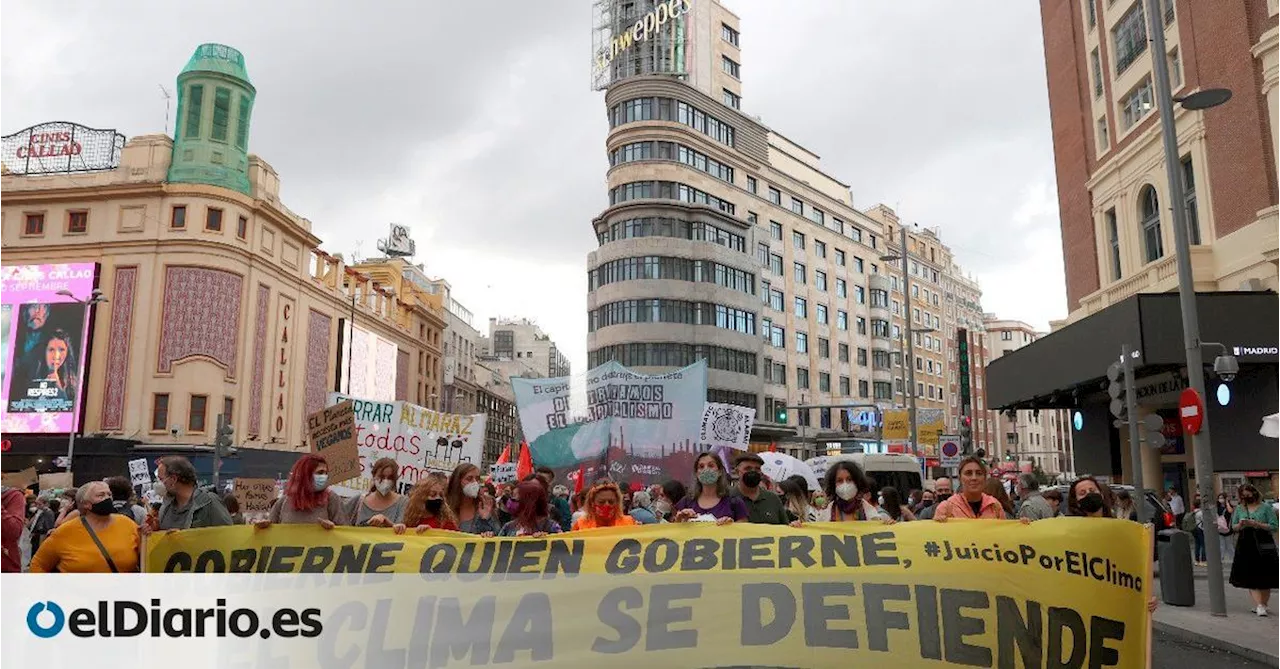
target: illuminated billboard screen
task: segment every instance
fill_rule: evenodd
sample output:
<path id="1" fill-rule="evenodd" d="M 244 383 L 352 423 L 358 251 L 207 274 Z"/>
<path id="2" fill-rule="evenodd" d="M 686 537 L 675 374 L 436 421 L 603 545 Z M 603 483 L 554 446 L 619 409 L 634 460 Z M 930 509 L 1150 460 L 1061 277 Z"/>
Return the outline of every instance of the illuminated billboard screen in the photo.
<path id="1" fill-rule="evenodd" d="M 358 326 L 351 327 L 349 321 L 344 321 L 341 353 L 343 357 L 339 371 L 339 388 L 349 395 L 369 400 L 384 401 L 396 401 L 396 391 L 398 346 L 394 343 Z"/>
<path id="2" fill-rule="evenodd" d="M 84 377 L 88 330 L 87 309 L 83 302 L 88 301 L 95 286 L 97 265 L 93 263 L 4 266 L 0 268 L 3 339 L 0 390 L 0 424 L 5 433 L 67 433 L 78 429 L 84 389 Z"/>

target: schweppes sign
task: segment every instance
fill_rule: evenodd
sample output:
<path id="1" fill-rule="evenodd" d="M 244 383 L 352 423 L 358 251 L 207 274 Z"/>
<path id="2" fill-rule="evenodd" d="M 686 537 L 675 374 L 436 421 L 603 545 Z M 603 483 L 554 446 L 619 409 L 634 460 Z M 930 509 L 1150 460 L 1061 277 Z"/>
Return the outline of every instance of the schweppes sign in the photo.
<path id="1" fill-rule="evenodd" d="M 596 53 L 595 66 L 597 72 L 602 71 L 608 67 L 612 60 L 635 45 L 649 39 L 660 29 L 669 22 L 691 12 L 691 0 L 668 0 L 657 5 L 654 9 L 643 16 L 627 29 L 613 36 L 609 43 Z"/>

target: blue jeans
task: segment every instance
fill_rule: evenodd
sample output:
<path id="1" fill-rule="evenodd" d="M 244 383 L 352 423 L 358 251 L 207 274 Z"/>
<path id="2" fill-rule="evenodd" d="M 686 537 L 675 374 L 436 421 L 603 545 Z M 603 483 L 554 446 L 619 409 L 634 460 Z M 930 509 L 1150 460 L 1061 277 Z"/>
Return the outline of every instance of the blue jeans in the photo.
<path id="1" fill-rule="evenodd" d="M 1204 562 L 1207 560 L 1206 553 L 1205 538 L 1203 530 L 1198 528 L 1193 532 L 1194 542 L 1194 555 L 1193 560 L 1196 562 Z"/>

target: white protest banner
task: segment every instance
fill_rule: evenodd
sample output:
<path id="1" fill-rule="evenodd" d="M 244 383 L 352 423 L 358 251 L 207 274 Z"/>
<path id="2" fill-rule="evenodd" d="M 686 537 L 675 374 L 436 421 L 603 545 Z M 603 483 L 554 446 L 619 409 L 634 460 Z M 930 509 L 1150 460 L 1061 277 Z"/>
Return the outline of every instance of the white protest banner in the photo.
<path id="1" fill-rule="evenodd" d="M 460 463 L 469 462 L 479 466 L 483 456 L 483 446 L 486 434 L 486 414 L 469 415 L 442 413 L 404 401 L 373 401 L 350 397 L 339 393 L 330 393 L 328 399 L 331 406 L 346 400 L 352 400 L 355 417 L 356 440 L 359 451 L 361 475 L 342 486 L 331 486 L 337 493 L 346 496 L 360 494 L 370 489 L 369 474 L 374 463 L 380 458 L 393 458 L 401 468 L 397 488 L 402 494 L 433 470 L 449 474 Z"/>
<path id="2" fill-rule="evenodd" d="M 128 463 L 132 487 L 151 485 L 151 473 L 146 458 L 132 459 Z"/>
<path id="3" fill-rule="evenodd" d="M 751 429 L 755 415 L 755 409 L 731 404 L 706 402 L 700 425 L 700 441 L 707 446 L 716 447 L 725 447 L 740 450 L 748 450 Z"/>
<path id="4" fill-rule="evenodd" d="M 491 479 L 494 484 L 501 484 L 515 481 L 517 470 L 517 463 L 492 464 L 490 469 Z"/>

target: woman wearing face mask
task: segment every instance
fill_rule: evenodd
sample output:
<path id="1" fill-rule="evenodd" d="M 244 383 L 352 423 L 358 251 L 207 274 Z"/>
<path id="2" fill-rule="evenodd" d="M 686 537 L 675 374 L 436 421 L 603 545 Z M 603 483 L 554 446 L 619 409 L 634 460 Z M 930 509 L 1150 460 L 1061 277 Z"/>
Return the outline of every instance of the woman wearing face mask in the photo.
<path id="1" fill-rule="evenodd" d="M 1113 506 L 1110 497 L 1110 490 L 1103 487 L 1092 477 L 1087 476 L 1076 479 L 1069 488 L 1067 495 L 1067 510 L 1065 515 L 1072 516 L 1097 517 L 1114 517 Z"/>
<path id="2" fill-rule="evenodd" d="M 1231 520 L 1234 514 L 1235 507 L 1228 496 L 1224 493 L 1220 493 L 1217 498 L 1216 513 L 1216 532 L 1220 546 L 1220 554 L 1224 562 L 1230 562 L 1234 560 L 1235 541 L 1230 538 L 1233 533 L 1231 529 Z"/>
<path id="3" fill-rule="evenodd" d="M 459 527 L 456 516 L 445 499 L 447 480 L 443 477 L 427 476 L 420 480 L 409 492 L 403 523 L 394 525 L 395 534 L 401 534 L 409 527 L 414 527 L 419 534 L 431 529 L 458 531 Z"/>
<path id="4" fill-rule="evenodd" d="M 502 528 L 496 517 L 494 497 L 481 482 L 480 471 L 474 464 L 462 463 L 455 467 L 448 480 L 445 497 L 447 503 L 457 516 L 458 530 L 470 534 L 495 534 Z"/>
<path id="5" fill-rule="evenodd" d="M 77 518 L 48 535 L 32 558 L 29 569 L 31 573 L 104 573 L 137 572 L 140 562 L 140 534 L 138 526 L 128 518 L 115 512 L 111 493 L 106 483 L 95 481 L 86 484 L 77 489 L 75 504 L 80 513 Z"/>
<path id="6" fill-rule="evenodd" d="M 810 509 L 807 481 L 801 476 L 793 476 L 786 479 L 779 484 L 780 494 L 783 500 L 785 508 L 792 517 L 798 519 L 804 519 L 808 517 Z"/>
<path id="7" fill-rule="evenodd" d="M 687 496 L 687 489 L 682 482 L 673 479 L 664 482 L 656 487 L 653 499 L 654 499 L 653 509 L 656 515 L 664 522 L 673 522 L 676 504 Z"/>
<path id="8" fill-rule="evenodd" d="M 716 525 L 723 525 L 737 521 L 746 521 L 749 513 L 745 503 L 740 497 L 729 495 L 729 483 L 722 462 L 715 453 L 705 452 L 696 457 L 694 471 L 695 477 L 691 494 L 676 504 L 675 522 L 688 522 L 706 516 L 714 518 Z"/>
<path id="9" fill-rule="evenodd" d="M 807 520 L 811 522 L 878 521 L 888 524 L 894 523 L 892 519 L 878 510 L 864 499 L 862 492 L 869 489 L 870 483 L 860 467 L 851 461 L 843 460 L 831 464 L 826 472 L 822 482 L 826 499 L 829 503 L 825 508 L 816 508 L 811 511 Z"/>
<path id="10" fill-rule="evenodd" d="M 367 493 L 359 497 L 353 517 L 353 525 L 386 528 L 402 523 L 408 498 L 396 491 L 400 468 L 396 460 L 389 458 L 380 458 L 374 464 L 371 470 L 371 487 Z"/>
<path id="11" fill-rule="evenodd" d="M 620 526 L 633 526 L 637 524 L 634 518 L 623 511 L 622 495 L 617 485 L 611 482 L 605 481 L 596 484 L 588 493 L 585 504 L 586 514 L 572 525 L 573 531 Z"/>
<path id="12" fill-rule="evenodd" d="M 1267 617 L 1270 591 L 1277 588 L 1279 563 L 1277 557 L 1277 544 L 1274 536 L 1278 529 L 1276 511 L 1272 505 L 1263 501 L 1257 489 L 1251 483 L 1238 487 L 1237 493 L 1240 503 L 1234 510 L 1231 521 L 1231 528 L 1237 536 L 1235 555 L 1230 574 L 1231 586 L 1249 590 L 1255 604 L 1255 613 L 1260 617 Z"/>
<path id="13" fill-rule="evenodd" d="M 1004 509 L 999 500 L 985 492 L 988 476 L 988 472 L 985 462 L 976 456 L 971 456 L 962 460 L 959 467 L 960 493 L 951 496 L 939 504 L 934 514 L 934 520 L 944 521 L 950 518 L 973 519 L 988 519 L 1001 520 L 1006 518 Z"/>
<path id="14" fill-rule="evenodd" d="M 499 536 L 510 537 L 528 536 L 538 538 L 561 531 L 559 526 L 551 521 L 548 497 L 545 486 L 540 481 L 525 481 L 517 486 L 513 496 L 517 501 L 512 520 L 502 526 Z"/>
<path id="15" fill-rule="evenodd" d="M 317 523 L 325 529 L 331 529 L 345 521 L 342 499 L 328 490 L 328 469 L 326 460 L 320 455 L 308 454 L 299 458 L 292 468 L 284 489 L 284 494 L 272 505 L 268 519 L 257 522 L 256 528 L 265 529 L 276 523 L 291 524 Z"/>

